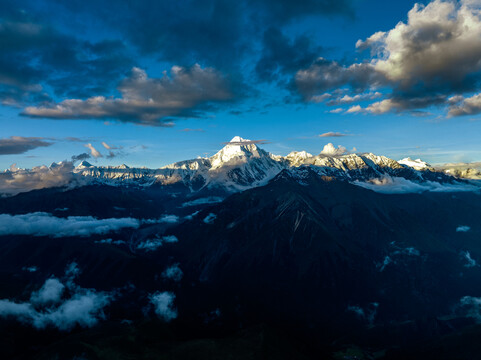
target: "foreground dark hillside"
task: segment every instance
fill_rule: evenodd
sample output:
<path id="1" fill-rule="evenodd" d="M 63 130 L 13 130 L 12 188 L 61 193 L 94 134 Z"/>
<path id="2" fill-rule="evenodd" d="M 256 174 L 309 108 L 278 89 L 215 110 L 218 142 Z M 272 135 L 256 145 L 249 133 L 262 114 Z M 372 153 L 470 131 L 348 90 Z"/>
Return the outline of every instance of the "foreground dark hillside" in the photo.
<path id="1" fill-rule="evenodd" d="M 335 359 L 414 358 L 425 348 L 442 358 L 480 331 L 475 323 L 478 312 L 476 299 L 481 293 L 480 195 L 475 193 L 434 193 L 385 195 L 328 177 L 321 177 L 307 167 L 294 171 L 283 171 L 267 185 L 233 195 L 217 205 L 205 204 L 186 210 L 175 197 L 161 197 L 151 190 L 98 187 L 83 188 L 66 191 L 42 190 L 0 200 L 0 208 L 15 213 L 15 204 L 31 211 L 51 212 L 76 200 L 61 216 L 86 215 L 91 210 L 83 208 L 96 199 L 97 217 L 129 216 L 149 219 L 176 212 L 180 220 L 168 223 L 143 223 L 137 228 L 128 228 L 106 235 L 60 237 L 20 235 L 0 236 L 0 298 L 23 302 L 50 277 L 60 278 L 68 264 L 75 262 L 80 270 L 76 282 L 80 287 L 110 294 L 111 300 L 98 324 L 90 328 L 77 327 L 70 331 L 60 331 L 50 328 L 35 330 L 11 316 L 0 318 L 1 339 L 0 346 L 6 358 L 72 358 L 79 355 L 89 359 L 132 358 L 215 358 L 290 359 L 326 357 Z M 149 306 L 150 295 L 158 291 L 168 291 L 175 295 L 175 306 L 178 316 L 169 322 L 158 319 Z M 175 236 L 178 241 L 165 243 L 149 252 L 138 246 L 147 239 Z M 162 275 L 165 269 L 174 265 L 180 267 L 184 277 L 174 280 Z M 478 350 L 474 345 L 465 347 L 458 358 L 466 358 Z M 106 237 L 122 240 L 119 244 L 99 243 Z M 34 273 L 24 270 L 34 265 L 39 268 Z M 459 231 L 459 226 L 469 226 L 468 231 Z M 186 218 L 194 209 L 201 212 Z"/>

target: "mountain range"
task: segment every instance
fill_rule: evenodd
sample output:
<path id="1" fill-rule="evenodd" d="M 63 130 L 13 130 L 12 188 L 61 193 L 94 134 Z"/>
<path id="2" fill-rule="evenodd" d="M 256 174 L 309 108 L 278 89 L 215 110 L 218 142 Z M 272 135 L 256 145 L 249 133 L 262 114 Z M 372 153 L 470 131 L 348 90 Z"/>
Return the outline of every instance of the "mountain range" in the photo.
<path id="1" fill-rule="evenodd" d="M 469 359 L 478 351 L 474 345 L 462 351 L 454 349 L 471 334 L 481 333 L 481 295 L 480 190 L 476 181 L 457 178 L 418 159 L 395 160 L 371 154 L 338 154 L 338 148 L 328 144 L 318 156 L 296 151 L 282 158 L 260 149 L 255 143 L 236 136 L 212 157 L 180 162 L 158 169 L 94 166 L 84 161 L 74 168 L 60 162 L 41 173 L 62 176 L 62 182 L 49 181 L 49 187 L 8 194 L 0 199 L 0 331 L 6 335 L 0 341 L 2 358 L 189 358 L 194 351 L 199 358 L 352 359 L 396 359 L 415 358 L 429 341 L 431 351 L 421 358 L 450 359 L 455 350 L 458 359 Z M 28 178 L 33 172 L 15 169 L 2 175 L 15 180 L 16 172 Z"/>

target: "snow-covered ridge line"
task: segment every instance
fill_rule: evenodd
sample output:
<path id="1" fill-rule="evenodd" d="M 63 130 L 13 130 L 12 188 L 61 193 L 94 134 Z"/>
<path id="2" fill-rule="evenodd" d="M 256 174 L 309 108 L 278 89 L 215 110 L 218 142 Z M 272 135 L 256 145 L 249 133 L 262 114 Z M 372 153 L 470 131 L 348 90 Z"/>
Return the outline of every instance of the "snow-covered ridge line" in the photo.
<path id="1" fill-rule="evenodd" d="M 385 177 L 403 178 L 412 181 L 454 182 L 456 178 L 442 171 L 438 171 L 419 159 L 415 160 L 408 158 L 398 161 L 371 153 L 357 154 L 342 154 L 345 149 L 335 147 L 330 143 L 316 156 L 304 151 L 291 153 L 286 156 L 274 155 L 258 147 L 256 142 L 236 136 L 214 155 L 208 158 L 200 158 L 178 162 L 157 169 L 139 168 L 131 168 L 127 165 L 115 166 L 96 166 L 84 161 L 74 168 L 71 163 L 65 164 L 53 164 L 49 167 L 38 167 L 43 172 L 37 175 L 38 171 L 15 169 L 0 174 L 0 192 L 13 194 L 30 189 L 67 185 L 74 182 L 79 186 L 90 184 L 105 184 L 117 186 L 124 186 L 181 185 L 192 191 L 219 189 L 224 193 L 240 191 L 265 184 L 285 169 L 298 169 L 305 166 L 311 167 L 318 174 L 351 182 L 364 181 Z M 52 179 L 46 186 L 38 185 L 38 179 Z M 33 185 L 24 186 L 26 179 L 35 180 Z M 2 191 L 2 175 L 5 179 L 5 188 L 9 191 Z"/>
<path id="2" fill-rule="evenodd" d="M 408 158 L 398 161 L 382 156 L 378 156 L 371 153 L 360 154 L 326 155 L 324 149 L 319 155 L 313 155 L 304 151 L 298 152 L 292 152 L 285 157 L 271 154 L 260 148 L 252 141 L 236 136 L 212 157 L 181 161 L 158 169 L 130 168 L 125 165 L 117 167 L 99 167 L 83 162 L 75 168 L 75 172 L 84 176 L 110 182 L 131 182 L 142 185 L 150 185 L 155 183 L 165 185 L 181 182 L 195 190 L 206 187 L 220 187 L 233 191 L 237 191 L 265 184 L 283 169 L 296 168 L 302 166 L 312 166 L 319 174 L 331 176 L 350 181 L 359 180 L 366 180 L 386 175 L 406 178 L 412 180 L 449 181 L 449 177 L 441 172 L 437 172 L 428 164 L 419 159 L 415 160 Z"/>

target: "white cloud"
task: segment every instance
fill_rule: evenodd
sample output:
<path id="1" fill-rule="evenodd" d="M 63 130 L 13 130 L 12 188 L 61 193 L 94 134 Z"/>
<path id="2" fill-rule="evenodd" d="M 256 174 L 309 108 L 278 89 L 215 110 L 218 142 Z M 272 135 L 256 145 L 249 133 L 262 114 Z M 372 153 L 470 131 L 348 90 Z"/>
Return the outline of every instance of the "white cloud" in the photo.
<path id="1" fill-rule="evenodd" d="M 114 240 L 110 238 L 106 238 L 108 239 L 104 239 L 97 241 L 95 241 L 95 243 L 104 244 L 122 245 L 126 244 L 126 242 L 122 240 Z"/>
<path id="2" fill-rule="evenodd" d="M 31 169 L 19 169 L 12 165 L 10 169 L 0 174 L 0 194 L 13 195 L 23 192 L 52 187 L 75 187 L 85 185 L 89 182 L 87 179 L 73 173 L 74 168 L 72 162 L 62 162 L 50 167 L 44 166 L 35 167 Z"/>
<path id="3" fill-rule="evenodd" d="M 223 198 L 219 197 L 212 196 L 210 197 L 197 199 L 183 203 L 181 207 L 188 207 L 201 205 L 208 204 L 218 203 L 223 201 Z"/>
<path id="4" fill-rule="evenodd" d="M 481 297 L 478 297 L 466 296 L 460 299 L 460 306 L 464 311 L 466 316 L 474 318 L 477 322 L 481 322 Z"/>
<path id="5" fill-rule="evenodd" d="M 111 299 L 111 295 L 101 292 L 96 292 L 95 290 L 82 288 L 73 283 L 73 278 L 69 278 L 67 282 L 63 283 L 58 278 L 50 278 L 44 284 L 41 289 L 31 295 L 30 302 L 18 303 L 6 299 L 0 300 L 0 317 L 13 317 L 22 322 L 33 326 L 38 329 L 44 329 L 50 327 L 54 327 L 60 330 L 65 331 L 71 330 L 77 326 L 86 327 L 94 326 L 99 320 L 104 318 L 103 308 L 109 304 Z M 68 292 L 63 291 L 68 288 Z"/>
<path id="6" fill-rule="evenodd" d="M 158 237 L 151 239 L 146 240 L 141 242 L 137 244 L 137 249 L 147 251 L 154 251 L 161 247 L 165 243 L 171 243 L 178 242 L 178 238 L 173 235 L 168 235 L 170 236 L 164 236 L 160 238 Z"/>
<path id="7" fill-rule="evenodd" d="M 104 156 L 97 150 L 95 148 L 91 143 L 89 143 L 83 146 L 88 147 L 86 148 L 90 149 L 91 155 L 92 156 L 95 158 L 99 158 Z"/>
<path id="8" fill-rule="evenodd" d="M 55 304 L 59 302 L 64 291 L 65 287 L 57 278 L 51 278 L 47 280 L 39 291 L 32 293 L 30 300 L 32 304 L 38 305 L 42 305 Z"/>
<path id="9" fill-rule="evenodd" d="M 142 222 L 144 224 L 166 223 L 175 223 L 179 221 L 179 217 L 175 215 L 171 215 L 167 214 L 165 215 L 158 219 L 143 219 Z"/>
<path id="10" fill-rule="evenodd" d="M 469 226 L 461 225 L 456 228 L 456 232 L 467 232 L 471 229 L 470 228 Z"/>
<path id="11" fill-rule="evenodd" d="M 476 261 L 471 256 L 470 252 L 468 251 L 461 251 L 461 256 L 466 262 L 464 266 L 469 268 L 470 267 L 474 267 L 478 265 Z"/>
<path id="12" fill-rule="evenodd" d="M 218 215 L 211 213 L 209 213 L 203 220 L 204 223 L 208 224 L 212 224 L 216 218 L 217 216 Z"/>
<path id="13" fill-rule="evenodd" d="M 385 177 L 373 179 L 363 182 L 357 180 L 351 183 L 380 193 L 390 194 L 407 193 L 420 193 L 428 191 L 431 192 L 462 192 L 471 191 L 476 192 L 481 191 L 479 187 L 472 185 L 458 183 L 454 184 L 443 184 L 436 182 L 426 181 L 419 183 L 415 182 L 399 177 L 383 176 Z"/>
<path id="14" fill-rule="evenodd" d="M 450 98 L 450 105 L 448 113 L 448 117 L 460 116 L 465 115 L 473 115 L 481 113 L 481 94 L 476 94 L 470 97 L 464 98 L 459 96 Z"/>
<path id="15" fill-rule="evenodd" d="M 359 105 L 355 105 L 351 106 L 348 110 L 347 108 L 346 113 L 358 113 L 363 111 L 362 107 Z"/>
<path id="16" fill-rule="evenodd" d="M 481 69 L 479 61 L 481 57 L 481 18 L 479 8 L 470 2 L 461 1 L 459 7 L 455 2 L 435 0 L 425 6 L 418 3 L 409 11 L 407 23 L 400 22 L 391 30 L 387 32 L 377 32 L 366 40 L 357 42 L 358 48 L 370 48 L 376 56 L 373 61 L 374 68 L 392 81 L 399 82 L 405 87 L 420 82 L 435 85 L 440 81 L 453 86 L 464 81 L 468 75 Z"/>
<path id="17" fill-rule="evenodd" d="M 177 282 L 181 280 L 183 276 L 183 273 L 179 266 L 181 264 L 177 263 L 176 263 L 166 269 L 162 274 L 163 278 L 170 279 Z"/>
<path id="18" fill-rule="evenodd" d="M 344 109 L 340 108 L 335 108 L 337 109 L 330 110 L 329 113 L 333 113 L 335 114 L 340 113 L 344 111 Z"/>
<path id="19" fill-rule="evenodd" d="M 85 237 L 94 234 L 104 234 L 124 228 L 138 228 L 140 224 L 139 220 L 132 218 L 117 218 L 99 219 L 89 216 L 72 216 L 65 218 L 59 218 L 47 213 L 38 212 L 19 215 L 0 214 L 0 235 L 21 235 L 44 236 L 60 237 L 77 236 Z"/>
<path id="20" fill-rule="evenodd" d="M 321 152 L 321 154 L 331 156 L 337 156 L 342 155 L 347 153 L 347 149 L 343 146 L 339 145 L 337 148 L 331 143 L 327 143 L 329 144 L 326 144 Z"/>
<path id="21" fill-rule="evenodd" d="M 375 114 L 383 114 L 388 112 L 421 109 L 432 106 L 449 105 L 448 116 L 471 115 L 481 113 L 481 94 L 477 94 L 465 99 L 460 95 L 464 93 L 474 93 L 478 88 L 481 75 L 481 41 L 481 9 L 478 0 L 464 0 L 458 1 L 434 0 L 426 5 L 416 3 L 408 13 L 407 22 L 398 22 L 396 26 L 388 31 L 378 31 L 366 39 L 357 41 L 356 46 L 359 50 L 369 49 L 371 58 L 367 61 L 346 66 L 320 58 L 308 68 L 299 70 L 296 75 L 296 83 L 300 92 L 307 101 L 318 101 L 327 100 L 331 105 L 363 101 L 383 96 L 380 92 L 374 92 L 375 96 L 371 98 L 359 91 L 381 87 L 389 89 L 392 93 L 385 93 L 383 100 L 374 103 L 362 109 L 355 107 L 351 108 L 351 112 L 365 111 Z M 322 96 L 332 89 L 343 89 L 348 85 L 353 92 L 337 99 Z"/>
<path id="22" fill-rule="evenodd" d="M 150 296 L 150 301 L 154 306 L 154 310 L 158 317 L 168 322 L 176 318 L 178 314 L 174 306 L 175 295 L 171 292 L 158 292 Z"/>

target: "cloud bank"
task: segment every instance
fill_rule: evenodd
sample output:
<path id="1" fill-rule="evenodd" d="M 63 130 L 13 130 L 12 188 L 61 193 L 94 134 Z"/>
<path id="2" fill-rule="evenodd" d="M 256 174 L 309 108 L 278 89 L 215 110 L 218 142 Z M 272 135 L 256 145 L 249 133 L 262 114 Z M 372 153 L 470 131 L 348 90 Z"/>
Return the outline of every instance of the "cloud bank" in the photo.
<path id="1" fill-rule="evenodd" d="M 75 187 L 87 184 L 87 179 L 81 177 L 73 173 L 74 166 L 71 162 L 65 161 L 50 167 L 44 166 L 40 166 L 29 169 L 19 169 L 15 167 L 15 164 L 8 170 L 0 174 L 0 194 L 14 195 L 23 192 L 52 187 L 65 187 L 63 186 Z"/>
<path id="2" fill-rule="evenodd" d="M 140 221 L 132 218 L 119 218 L 99 219 L 89 216 L 72 216 L 65 218 L 59 218 L 47 213 L 37 212 L 19 215 L 0 214 L 0 236 L 11 235 L 25 235 L 40 236 L 63 237 L 79 236 L 84 237 L 96 234 L 105 234 L 125 228 L 138 228 L 140 225 Z"/>
<path id="3" fill-rule="evenodd" d="M 368 180 L 370 181 L 363 182 L 356 180 L 352 184 L 381 193 L 388 194 L 416 193 L 431 192 L 464 192 L 469 191 L 476 192 L 481 191 L 479 187 L 473 185 L 457 183 L 453 184 L 443 184 L 435 182 L 427 181 L 420 183 L 414 182 L 401 177 L 397 177 L 383 176 L 385 177 Z"/>

